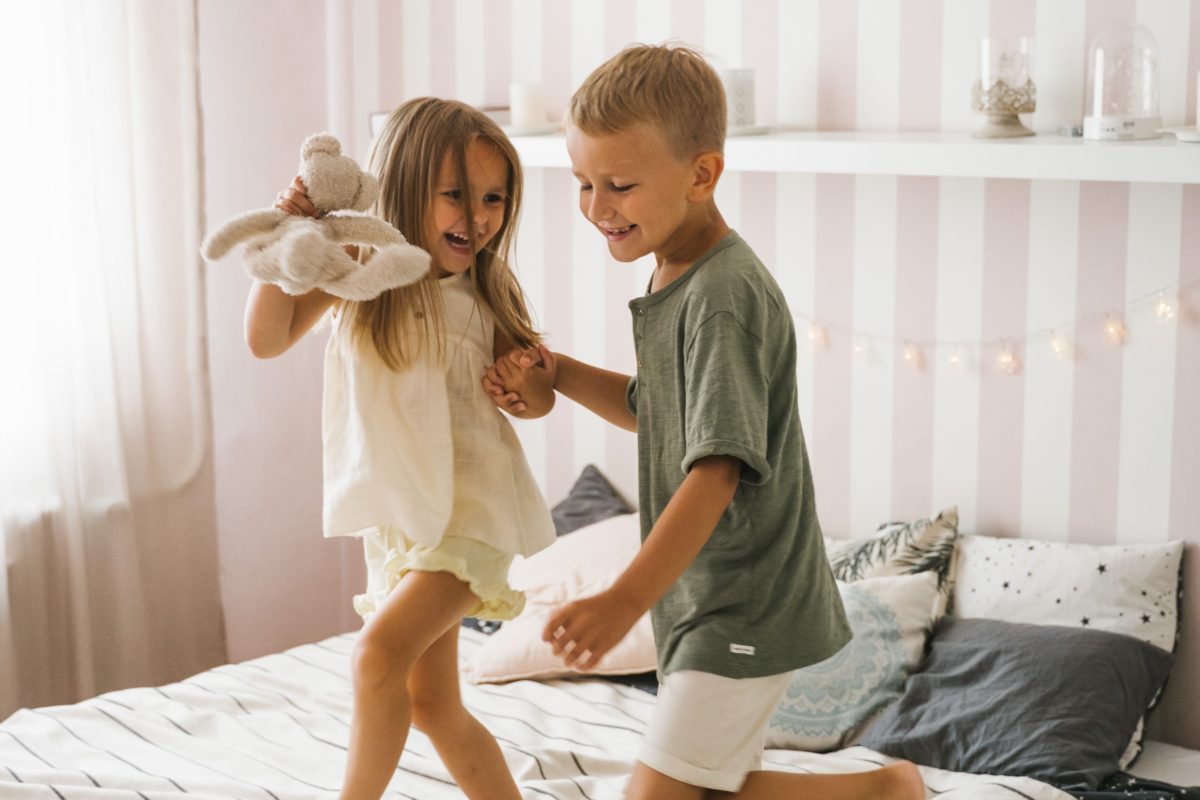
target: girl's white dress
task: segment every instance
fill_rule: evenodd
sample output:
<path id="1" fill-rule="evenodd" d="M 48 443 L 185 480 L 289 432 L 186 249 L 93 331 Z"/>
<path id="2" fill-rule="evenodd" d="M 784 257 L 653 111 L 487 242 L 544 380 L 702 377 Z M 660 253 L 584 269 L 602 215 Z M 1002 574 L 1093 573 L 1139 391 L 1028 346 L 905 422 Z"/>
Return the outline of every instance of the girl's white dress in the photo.
<path id="1" fill-rule="evenodd" d="M 489 311 L 477 301 L 469 276 L 465 273 L 438 280 L 444 305 L 445 358 L 427 357 L 400 372 L 390 370 L 368 344 L 356 345 L 339 315 L 333 316 L 333 330 L 325 350 L 323 418 L 324 458 L 324 494 L 323 525 L 325 536 L 399 534 L 407 546 L 420 545 L 424 551 L 443 545 L 443 541 L 474 540 L 506 555 L 529 555 L 551 544 L 555 536 L 551 517 L 508 419 L 491 402 L 479 383 L 493 359 L 494 323 Z"/>

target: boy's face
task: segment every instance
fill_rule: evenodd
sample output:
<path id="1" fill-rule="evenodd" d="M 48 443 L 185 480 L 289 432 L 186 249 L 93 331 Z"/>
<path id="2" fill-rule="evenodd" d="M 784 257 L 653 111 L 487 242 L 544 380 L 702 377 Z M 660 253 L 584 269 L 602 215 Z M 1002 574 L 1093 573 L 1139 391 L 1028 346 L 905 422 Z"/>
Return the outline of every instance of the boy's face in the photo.
<path id="1" fill-rule="evenodd" d="M 579 202 L 581 211 L 606 239 L 612 256 L 620 262 L 631 262 L 650 253 L 664 253 L 675 247 L 688 213 L 690 192 L 693 182 L 692 165 L 674 154 L 660 133 L 647 125 L 611 134 L 589 135 L 568 124 L 566 142 L 574 173 L 580 184 Z"/>

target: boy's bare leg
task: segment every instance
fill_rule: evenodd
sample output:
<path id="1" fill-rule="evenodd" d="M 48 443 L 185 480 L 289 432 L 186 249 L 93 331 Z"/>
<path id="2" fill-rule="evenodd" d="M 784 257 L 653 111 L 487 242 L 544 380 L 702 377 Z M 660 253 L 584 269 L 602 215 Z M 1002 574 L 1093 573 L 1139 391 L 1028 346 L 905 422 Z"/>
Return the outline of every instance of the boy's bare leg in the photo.
<path id="1" fill-rule="evenodd" d="M 908 762 L 899 762 L 880 769 L 857 773 L 820 775 L 791 773 L 768 770 L 751 772 L 737 793 L 711 791 L 675 780 L 639 762 L 626 789 L 626 800 L 804 800 L 925 800 L 924 784 L 916 767 Z"/>
<path id="2" fill-rule="evenodd" d="M 413 725 L 429 737 L 446 767 L 466 797 L 475 800 L 520 800 L 520 794 L 495 738 L 463 705 L 459 683 L 458 652 L 459 627 L 457 623 L 424 653 L 412 671 L 408 683 L 412 706 Z"/>
<path id="3" fill-rule="evenodd" d="M 635 765 L 633 774 L 626 788 L 625 796 L 626 800 L 703 800 L 708 790 L 672 778 L 638 761 Z"/>
<path id="4" fill-rule="evenodd" d="M 800 798 L 819 798 L 823 800 L 925 800 L 924 783 L 915 765 L 909 762 L 897 762 L 886 767 L 858 773 L 824 774 L 802 774 L 771 770 L 756 771 L 749 774 L 741 789 L 736 793 L 713 793 L 710 797 L 735 798 L 739 800 L 796 800 Z"/>

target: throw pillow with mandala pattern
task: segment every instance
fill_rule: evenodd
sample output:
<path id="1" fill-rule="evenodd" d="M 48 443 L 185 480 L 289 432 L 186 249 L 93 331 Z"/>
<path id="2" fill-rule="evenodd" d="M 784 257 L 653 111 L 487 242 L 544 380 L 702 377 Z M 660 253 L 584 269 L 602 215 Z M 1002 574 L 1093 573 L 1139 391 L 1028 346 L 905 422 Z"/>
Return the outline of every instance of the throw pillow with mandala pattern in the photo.
<path id="1" fill-rule="evenodd" d="M 795 672 L 769 723 L 767 747 L 823 752 L 843 746 L 890 703 L 901 696 L 906 678 L 919 664 L 937 612 L 937 577 L 933 571 L 918 574 L 864 579 L 852 584 L 838 584 L 854 637 L 840 652 L 820 663 Z"/>

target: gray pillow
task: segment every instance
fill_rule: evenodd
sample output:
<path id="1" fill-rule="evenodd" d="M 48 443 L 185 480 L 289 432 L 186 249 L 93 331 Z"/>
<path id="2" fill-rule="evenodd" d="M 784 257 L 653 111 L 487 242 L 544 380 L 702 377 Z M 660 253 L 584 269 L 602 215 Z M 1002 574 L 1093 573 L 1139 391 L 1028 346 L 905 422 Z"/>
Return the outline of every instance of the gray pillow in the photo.
<path id="1" fill-rule="evenodd" d="M 585 526 L 622 514 L 628 514 L 634 511 L 607 479 L 595 466 L 589 464 L 584 469 L 567 496 L 552 508 L 553 523 L 558 535 L 563 535 Z"/>
<path id="2" fill-rule="evenodd" d="M 1144 710 L 1166 679 L 1173 659 L 1168 652 L 1129 636 L 1095 630 L 946 617 L 936 628 L 925 663 L 907 681 L 903 696 L 870 726 L 859 744 L 891 756 L 942 769 L 972 773 L 1031 777 L 1067 789 L 1095 789 L 1103 779 L 1119 770 L 1118 763 Z"/>

